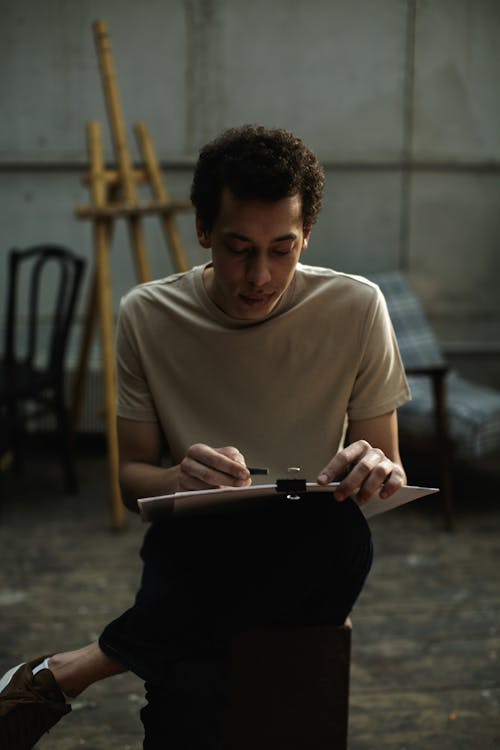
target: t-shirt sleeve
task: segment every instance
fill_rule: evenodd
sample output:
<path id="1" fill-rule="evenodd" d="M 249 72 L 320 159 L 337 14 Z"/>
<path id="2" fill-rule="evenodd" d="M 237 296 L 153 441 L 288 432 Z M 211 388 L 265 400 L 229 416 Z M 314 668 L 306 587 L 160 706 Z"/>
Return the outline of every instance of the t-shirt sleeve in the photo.
<path id="1" fill-rule="evenodd" d="M 141 363 L 140 350 L 140 325 L 136 319 L 133 302 L 129 296 L 121 300 L 117 329 L 116 345 L 117 359 L 117 416 L 133 420 L 150 422 L 157 421 L 157 414 L 153 402 L 148 382 Z"/>
<path id="2" fill-rule="evenodd" d="M 348 414 L 350 420 L 368 419 L 379 416 L 401 406 L 411 398 L 410 391 L 401 358 L 396 338 L 385 300 L 379 288 L 374 286 L 374 296 L 368 308 L 364 323 L 360 332 L 360 361 L 349 403 Z"/>

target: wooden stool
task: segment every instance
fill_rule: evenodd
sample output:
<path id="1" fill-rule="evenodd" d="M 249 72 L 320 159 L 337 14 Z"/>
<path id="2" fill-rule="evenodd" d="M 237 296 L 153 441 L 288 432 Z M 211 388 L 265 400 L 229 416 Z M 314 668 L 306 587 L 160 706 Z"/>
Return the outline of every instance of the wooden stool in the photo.
<path id="1" fill-rule="evenodd" d="M 348 706 L 351 634 L 351 624 L 348 619 L 342 627 L 309 627 L 261 628 L 244 633 L 232 642 L 229 715 L 226 724 L 226 750 L 327 750 L 347 750 Z"/>

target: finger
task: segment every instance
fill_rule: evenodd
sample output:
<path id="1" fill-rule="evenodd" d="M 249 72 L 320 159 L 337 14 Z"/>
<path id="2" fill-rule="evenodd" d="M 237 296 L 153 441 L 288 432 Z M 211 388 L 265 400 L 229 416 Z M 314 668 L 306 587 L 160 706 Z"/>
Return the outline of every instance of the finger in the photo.
<path id="1" fill-rule="evenodd" d="M 251 484 L 250 473 L 246 465 L 245 459 L 242 453 L 236 448 L 232 446 L 224 446 L 226 447 L 217 448 L 215 451 L 229 460 L 229 464 L 226 460 L 223 465 L 217 464 L 217 469 L 228 475 L 233 479 L 242 480 L 248 480 Z"/>
<path id="2" fill-rule="evenodd" d="M 338 500 L 342 500 L 351 495 L 356 494 L 356 500 L 361 504 L 378 494 L 381 499 L 386 499 L 395 493 L 405 482 L 406 477 L 402 468 L 399 464 L 393 462 L 380 451 L 373 449 L 373 453 L 365 456 L 344 481 L 340 483 L 334 494 Z M 365 478 L 361 481 L 359 480 L 365 473 Z M 371 471 L 366 470 L 372 465 Z M 376 461 L 378 455 L 380 460 Z"/>
<path id="3" fill-rule="evenodd" d="M 248 471 L 245 466 L 244 458 L 238 449 L 228 446 L 215 449 L 205 444 L 195 444 L 189 448 L 186 455 L 199 463 L 209 468 L 236 478 L 246 478 L 249 476 Z"/>
<path id="4" fill-rule="evenodd" d="M 335 491 L 335 495 L 338 500 L 342 500 L 351 495 L 357 492 L 361 492 L 361 501 L 363 498 L 363 494 L 360 489 L 367 483 L 367 490 L 371 491 L 374 486 L 378 489 L 386 478 L 388 474 L 389 466 L 384 466 L 382 461 L 386 458 L 383 453 L 377 449 L 369 449 L 353 467 L 339 485 Z M 368 478 L 372 475 L 370 481 Z"/>
<path id="5" fill-rule="evenodd" d="M 389 498 L 405 484 L 405 476 L 400 466 L 396 464 L 392 472 L 384 483 L 379 494 L 382 500 L 383 499 Z"/>
<path id="6" fill-rule="evenodd" d="M 356 495 L 356 501 L 361 505 L 365 503 L 373 497 L 377 495 L 382 499 L 387 499 L 403 486 L 405 480 L 405 476 L 400 466 L 389 461 L 387 467 L 388 473 L 386 478 L 379 486 L 379 481 L 376 475 L 376 471 L 371 474 L 363 484 Z"/>
<path id="7" fill-rule="evenodd" d="M 196 490 L 211 489 L 227 487 L 241 487 L 251 485 L 251 478 L 237 478 L 187 457 L 181 461 L 179 477 L 179 486 L 180 490 Z"/>
<path id="8" fill-rule="evenodd" d="M 368 501 L 373 496 L 381 492 L 389 480 L 394 469 L 394 465 L 388 458 L 377 464 L 362 483 L 356 495 L 356 500 L 361 504 Z"/>
<path id="9" fill-rule="evenodd" d="M 224 454 L 220 449 L 216 450 L 204 444 L 195 444 L 189 448 L 180 466 L 181 480 L 182 486 L 194 489 L 213 488 L 225 486 L 245 486 L 251 483 L 249 472 L 241 461 L 237 461 Z M 231 453 L 240 455 L 234 448 Z"/>
<path id="10" fill-rule="evenodd" d="M 225 446 L 216 449 L 216 452 L 218 452 L 237 462 L 237 463 L 245 465 L 246 464 L 245 459 L 242 453 L 236 448 L 232 446 Z"/>
<path id="11" fill-rule="evenodd" d="M 361 499 L 364 499 L 364 495 L 361 489 L 366 483 L 367 491 L 373 493 L 378 490 L 392 470 L 393 464 L 384 454 L 380 449 L 374 448 L 370 448 L 353 467 L 347 475 L 340 483 L 338 487 L 335 491 L 335 495 L 338 500 L 342 500 L 356 492 L 361 492 Z"/>
<path id="12" fill-rule="evenodd" d="M 318 484 L 325 484 L 343 479 L 349 471 L 352 465 L 358 461 L 366 453 L 371 450 L 371 446 L 367 441 L 359 440 L 347 446 L 336 454 L 332 460 L 322 469 L 317 479 Z"/>

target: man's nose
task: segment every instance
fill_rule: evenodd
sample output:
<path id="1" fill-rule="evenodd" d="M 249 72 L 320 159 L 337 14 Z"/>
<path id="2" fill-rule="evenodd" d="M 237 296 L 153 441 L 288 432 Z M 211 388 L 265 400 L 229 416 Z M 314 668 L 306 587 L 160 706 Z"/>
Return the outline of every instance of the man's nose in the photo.
<path id="1" fill-rule="evenodd" d="M 271 277 L 268 258 L 264 256 L 255 255 L 249 258 L 248 260 L 246 273 L 247 281 L 253 285 L 259 287 L 266 285 L 270 281 Z"/>

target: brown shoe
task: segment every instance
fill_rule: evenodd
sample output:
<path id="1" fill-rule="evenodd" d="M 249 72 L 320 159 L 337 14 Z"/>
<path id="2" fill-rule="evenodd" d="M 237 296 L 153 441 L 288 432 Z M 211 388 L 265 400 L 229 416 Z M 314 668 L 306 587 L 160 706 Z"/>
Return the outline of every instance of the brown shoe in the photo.
<path id="1" fill-rule="evenodd" d="M 48 658 L 44 656 L 27 663 L 21 664 L 9 670 L 0 680 L 0 747 L 4 750 L 31 750 L 40 737 L 54 726 L 63 716 L 71 711 L 71 706 L 66 703 L 64 695 L 57 684 L 50 669 L 42 669 L 35 676 L 31 670 Z"/>

